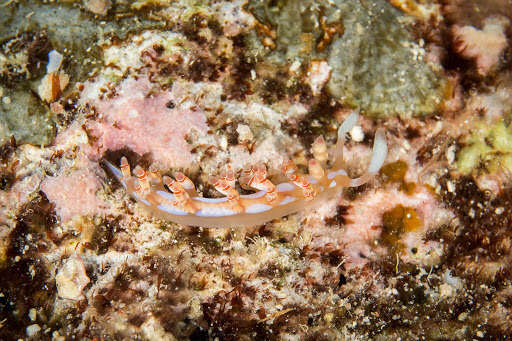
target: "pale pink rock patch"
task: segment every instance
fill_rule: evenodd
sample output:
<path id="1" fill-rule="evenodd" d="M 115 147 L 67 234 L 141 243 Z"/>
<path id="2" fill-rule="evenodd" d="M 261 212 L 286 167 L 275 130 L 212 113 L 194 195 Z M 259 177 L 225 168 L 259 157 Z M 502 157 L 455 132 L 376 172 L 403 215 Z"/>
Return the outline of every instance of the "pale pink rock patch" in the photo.
<path id="1" fill-rule="evenodd" d="M 371 192 L 352 203 L 352 207 L 348 212 L 346 218 L 351 222 L 346 225 L 345 234 L 343 239 L 346 244 L 345 251 L 350 258 L 357 259 L 362 247 L 369 249 L 372 241 L 378 239 L 381 234 L 382 218 L 384 213 L 400 205 L 413 208 L 416 212 L 423 225 L 418 230 L 413 232 L 409 235 L 405 234 L 401 240 L 407 250 L 412 248 L 431 249 L 435 248 L 435 245 L 426 245 L 419 236 L 423 236 L 429 230 L 447 222 L 454 217 L 452 213 L 441 206 L 441 205 L 425 186 L 418 186 L 412 195 L 408 195 L 396 188 Z M 409 262 L 413 261 L 406 252 L 405 256 Z"/>
<path id="2" fill-rule="evenodd" d="M 425 242 L 423 238 L 426 232 L 447 222 L 454 217 L 453 213 L 443 208 L 433 195 L 425 187 L 420 186 L 412 195 L 408 195 L 396 188 L 392 188 L 370 191 L 356 200 L 348 203 L 343 197 L 338 204 L 350 206 L 344 218 L 348 221 L 341 228 L 325 225 L 325 217 L 332 217 L 336 212 L 336 201 L 332 200 L 327 202 L 316 210 L 308 213 L 307 230 L 312 235 L 311 248 L 316 249 L 328 248 L 341 250 L 344 256 L 344 265 L 346 269 L 359 268 L 365 266 L 369 261 L 383 256 L 388 252 L 386 246 L 376 244 L 382 234 L 382 215 L 398 205 L 414 208 L 423 224 L 419 230 L 404 234 L 400 240 L 407 252 L 400 255 L 401 261 L 425 265 L 430 265 L 438 259 L 442 252 L 439 248 L 439 243 L 433 242 Z M 412 255 L 409 250 L 414 248 L 419 250 L 416 255 Z"/>
<path id="3" fill-rule="evenodd" d="M 491 18 L 486 20 L 484 27 L 480 30 L 472 26 L 453 26 L 452 31 L 456 43 L 455 50 L 464 57 L 470 59 L 474 59 L 477 65 L 478 72 L 482 75 L 488 74 L 497 64 L 504 50 L 507 46 L 507 38 L 505 34 L 505 28 L 510 22 L 506 19 Z"/>
<path id="4" fill-rule="evenodd" d="M 74 217 L 81 216 L 87 216 L 102 215 L 104 211 L 108 206 L 106 202 L 98 198 L 96 194 L 101 187 L 99 180 L 92 172 L 82 169 L 66 174 L 61 174 L 55 177 L 48 177 L 41 183 L 41 189 L 46 195 L 50 202 L 54 203 L 56 212 L 64 223 L 71 221 Z"/>
<path id="5" fill-rule="evenodd" d="M 8 225 L 12 222 L 16 212 L 21 206 L 31 199 L 32 194 L 37 191 L 42 180 L 42 176 L 36 173 L 15 182 L 11 189 L 8 191 L 0 191 L 0 225 Z"/>
<path id="6" fill-rule="evenodd" d="M 95 84 L 88 84 L 82 95 L 82 101 L 93 105 L 100 115 L 97 121 L 92 121 L 87 124 L 89 131 L 98 138 L 94 143 L 98 157 L 108 150 L 115 150 L 127 147 L 139 154 L 151 153 L 156 164 L 163 167 L 188 167 L 194 158 L 186 141 L 186 136 L 194 129 L 204 135 L 208 129 L 205 116 L 199 108 L 192 108 L 184 109 L 176 103 L 172 91 L 154 90 L 151 84 L 147 78 L 142 77 L 138 79 L 129 78 L 122 82 L 116 92 L 116 97 L 101 99 L 93 88 Z"/>

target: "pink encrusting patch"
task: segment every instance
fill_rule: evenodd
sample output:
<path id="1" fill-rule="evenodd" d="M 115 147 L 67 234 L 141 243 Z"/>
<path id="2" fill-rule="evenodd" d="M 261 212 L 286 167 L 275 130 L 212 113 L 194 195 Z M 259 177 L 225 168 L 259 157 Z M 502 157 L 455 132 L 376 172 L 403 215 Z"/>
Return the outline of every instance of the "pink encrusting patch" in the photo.
<path id="1" fill-rule="evenodd" d="M 422 222 L 422 226 L 417 232 L 422 234 L 431 228 L 437 227 L 444 221 L 453 217 L 451 213 L 442 207 L 441 205 L 425 186 L 418 186 L 413 194 L 409 195 L 395 188 L 370 192 L 356 201 L 351 203 L 352 206 L 345 218 L 350 222 L 346 225 L 345 234 L 343 240 L 346 244 L 345 251 L 347 256 L 353 260 L 358 258 L 361 247 L 366 244 L 368 251 L 372 242 L 380 237 L 381 233 L 382 219 L 384 213 L 391 210 L 399 205 L 407 207 L 413 208 Z M 407 244 L 407 240 L 401 240 Z"/>
<path id="2" fill-rule="evenodd" d="M 50 202 L 55 203 L 55 209 L 64 224 L 77 216 L 87 216 L 102 215 L 105 210 L 108 206 L 107 203 L 97 197 L 96 193 L 101 187 L 99 180 L 92 172 L 85 170 L 78 170 L 67 174 L 61 174 L 55 177 L 49 177 L 44 180 L 41 185 L 41 189 L 46 195 Z"/>
<path id="3" fill-rule="evenodd" d="M 0 225 L 8 225 L 8 222 L 19 207 L 30 199 L 33 193 L 38 190 L 42 176 L 36 173 L 17 181 L 9 191 L 0 191 Z"/>
<path id="4" fill-rule="evenodd" d="M 455 50 L 466 58 L 475 59 L 478 71 L 482 75 L 487 75 L 492 68 L 498 63 L 501 56 L 508 45 L 506 33 L 506 28 L 509 24 L 508 19 L 502 18 L 488 18 L 485 23 L 482 31 L 472 26 L 453 26 L 452 31 L 455 41 Z"/>
<path id="5" fill-rule="evenodd" d="M 380 238 L 382 231 L 382 220 L 383 214 L 399 205 L 414 208 L 422 222 L 420 229 L 413 232 L 423 237 L 427 231 L 453 218 L 453 213 L 443 208 L 433 195 L 423 186 L 418 186 L 416 190 L 412 195 L 408 195 L 397 188 L 389 188 L 368 192 L 354 201 L 349 202 L 342 198 L 338 204 L 349 207 L 347 213 L 343 215 L 346 222 L 341 229 L 325 224 L 325 218 L 334 216 L 336 212 L 336 201 L 330 201 L 314 212 L 308 213 L 307 230 L 313 237 L 311 244 L 313 249 L 331 248 L 341 250 L 344 256 L 344 265 L 346 269 L 361 267 L 367 264 L 370 260 L 378 258 L 387 253 L 386 247 L 375 243 Z M 418 247 L 426 249 L 432 245 L 422 243 L 421 238 L 413 238 L 405 234 L 401 240 L 405 248 Z M 408 245 L 419 240 L 423 245 Z M 412 262 L 405 253 L 401 258 Z"/>
<path id="6" fill-rule="evenodd" d="M 151 153 L 155 161 L 164 167 L 186 167 L 194 160 L 185 138 L 193 128 L 204 135 L 208 129 L 205 116 L 200 110 L 181 109 L 173 100 L 173 95 L 171 91 L 154 91 L 148 78 L 142 77 L 136 80 L 132 78 L 124 80 L 116 91 L 116 95 L 111 99 L 94 96 L 94 90 L 86 89 L 95 85 L 87 84 L 81 100 L 94 106 L 100 115 L 97 121 L 88 122 L 87 127 L 92 134 L 98 138 L 94 143 L 99 157 L 107 150 L 115 150 L 126 147 L 140 154 Z"/>

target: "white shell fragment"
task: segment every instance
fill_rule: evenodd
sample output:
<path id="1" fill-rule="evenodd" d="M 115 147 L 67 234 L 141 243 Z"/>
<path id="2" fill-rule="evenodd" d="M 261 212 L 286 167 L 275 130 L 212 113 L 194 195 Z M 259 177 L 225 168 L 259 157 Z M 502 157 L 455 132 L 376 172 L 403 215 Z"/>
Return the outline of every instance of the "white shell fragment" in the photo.
<path id="1" fill-rule="evenodd" d="M 47 74 L 42 78 L 40 83 L 38 87 L 38 93 L 41 99 L 49 103 L 56 101 L 61 95 L 63 90 L 65 89 L 69 82 L 69 77 L 66 73 L 58 70 L 61 66 L 63 58 L 63 55 L 53 49 L 48 55 L 49 61 L 47 67 Z"/>
<path id="2" fill-rule="evenodd" d="M 86 274 L 85 268 L 82 259 L 76 256 L 71 256 L 59 270 L 56 276 L 56 282 L 58 294 L 61 298 L 75 300 L 79 300 L 83 298 L 82 290 L 86 287 L 90 280 Z"/>
<path id="3" fill-rule="evenodd" d="M 58 71 L 61 65 L 63 59 L 63 55 L 58 52 L 59 51 L 53 50 L 49 53 L 48 58 L 49 56 L 49 61 L 47 67 L 47 73 L 52 73 Z"/>

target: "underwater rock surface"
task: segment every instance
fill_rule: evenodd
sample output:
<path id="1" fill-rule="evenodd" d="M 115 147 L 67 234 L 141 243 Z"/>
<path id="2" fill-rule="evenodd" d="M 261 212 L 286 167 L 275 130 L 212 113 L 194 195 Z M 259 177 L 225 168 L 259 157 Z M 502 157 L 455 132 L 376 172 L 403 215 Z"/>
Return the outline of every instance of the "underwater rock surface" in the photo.
<path id="1" fill-rule="evenodd" d="M 0 340 L 89 340 L 417 340 L 506 340 L 512 329 L 512 116 L 511 29 L 512 4 L 502 0 L 344 0 L 296 1 L 123 0 L 5 1 L 0 4 Z M 377 129 L 385 130 L 388 151 L 384 166 L 363 186 L 346 188 L 288 215 L 275 218 L 257 226 L 214 229 L 188 226 L 162 219 L 131 198 L 104 161 L 119 167 L 125 157 L 141 188 L 165 176 L 180 179 L 179 172 L 185 173 L 199 195 L 221 203 L 227 202 L 217 179 L 235 178 L 233 189 L 242 196 L 255 192 L 242 180 L 250 165 L 274 185 L 288 180 L 282 165 L 296 164 L 295 174 L 315 174 L 334 165 L 338 127 L 355 112 L 363 113 L 345 140 L 343 168 L 352 179 L 364 174 L 369 165 Z"/>
<path id="2" fill-rule="evenodd" d="M 359 108 L 364 114 L 380 117 L 393 115 L 412 116 L 430 114 L 438 110 L 446 99 L 447 82 L 439 66 L 428 62 L 423 45 L 424 41 L 416 42 L 411 33 L 411 21 L 385 0 L 362 2 L 357 0 L 323 1 L 251 1 L 248 7 L 262 23 L 273 30 L 269 36 L 275 35 L 271 46 L 273 51 L 265 58 L 271 58 L 282 64 L 297 62 L 307 63 L 315 59 L 326 59 L 332 69 L 331 76 L 327 86 L 328 92 L 346 105 Z"/>

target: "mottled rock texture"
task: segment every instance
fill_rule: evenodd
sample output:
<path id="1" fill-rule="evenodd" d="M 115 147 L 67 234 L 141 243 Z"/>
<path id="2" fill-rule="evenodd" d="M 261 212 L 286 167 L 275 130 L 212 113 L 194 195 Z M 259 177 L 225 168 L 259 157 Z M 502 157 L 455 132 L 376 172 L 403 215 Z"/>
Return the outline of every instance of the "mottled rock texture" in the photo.
<path id="1" fill-rule="evenodd" d="M 2 1 L 0 26 L 0 339 L 161 340 L 505 340 L 512 329 L 512 256 L 511 123 L 510 24 L 493 31 L 486 24 L 512 16 L 509 0 L 252 1 L 154 0 L 126 1 L 18 1 Z M 284 181 L 278 167 L 290 159 L 305 173 L 316 138 L 321 134 L 332 155 L 339 124 L 354 110 L 364 113 L 344 145 L 345 166 L 350 177 L 362 174 L 368 165 L 376 129 L 385 128 L 389 155 L 380 173 L 364 186 L 344 190 L 314 207 L 249 228 L 213 229 L 183 226 L 157 218 L 133 200 L 103 165 L 103 159 L 118 165 L 122 156 L 153 174 L 172 176 L 179 170 L 187 174 L 204 197 L 219 197 L 209 178 L 218 176 L 228 162 L 237 173 L 248 164 L 266 164 L 271 181 Z M 69 75 L 69 85 L 48 103 L 37 94 L 52 48 L 65 57 L 60 70 Z M 497 39 L 489 51 L 466 41 L 471 51 L 463 49 L 456 39 L 492 32 Z M 492 61 L 484 71 L 481 61 Z"/>

